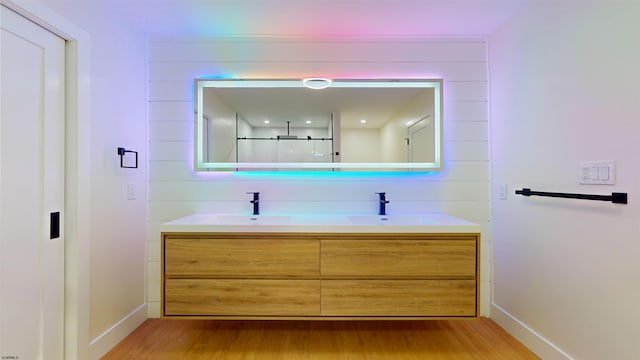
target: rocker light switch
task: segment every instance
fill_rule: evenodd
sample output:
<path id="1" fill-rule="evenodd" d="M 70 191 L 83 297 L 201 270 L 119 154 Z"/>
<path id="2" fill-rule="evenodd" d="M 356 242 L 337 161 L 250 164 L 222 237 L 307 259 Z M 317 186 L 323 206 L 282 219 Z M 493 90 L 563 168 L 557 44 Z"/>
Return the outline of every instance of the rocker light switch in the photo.
<path id="1" fill-rule="evenodd" d="M 615 184 L 615 161 L 587 161 L 579 163 L 578 180 L 579 184 L 592 184 L 611 185 Z"/>

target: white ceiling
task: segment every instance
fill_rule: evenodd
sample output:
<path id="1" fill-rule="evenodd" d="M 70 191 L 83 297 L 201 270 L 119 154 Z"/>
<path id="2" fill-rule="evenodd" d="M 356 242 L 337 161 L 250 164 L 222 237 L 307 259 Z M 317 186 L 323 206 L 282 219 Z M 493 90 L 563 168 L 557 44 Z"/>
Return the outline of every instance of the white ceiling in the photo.
<path id="1" fill-rule="evenodd" d="M 65 3 L 76 6 L 108 7 L 116 11 L 128 22 L 150 35 L 165 36 L 284 36 L 321 37 L 404 37 L 488 35 L 513 14 L 528 0 L 44 0 L 49 3 Z"/>

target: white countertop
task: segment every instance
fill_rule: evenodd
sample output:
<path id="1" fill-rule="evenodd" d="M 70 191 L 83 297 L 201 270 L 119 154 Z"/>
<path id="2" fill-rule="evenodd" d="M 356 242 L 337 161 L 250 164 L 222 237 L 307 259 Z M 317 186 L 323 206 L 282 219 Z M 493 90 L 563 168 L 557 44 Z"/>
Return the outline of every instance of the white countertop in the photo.
<path id="1" fill-rule="evenodd" d="M 366 214 L 268 214 L 252 216 L 247 214 L 200 213 L 191 215 L 162 224 L 160 228 L 161 232 L 189 233 L 194 232 L 298 232 L 321 233 L 480 233 L 481 227 L 477 224 L 440 213 L 422 213 L 390 214 L 385 216 Z"/>

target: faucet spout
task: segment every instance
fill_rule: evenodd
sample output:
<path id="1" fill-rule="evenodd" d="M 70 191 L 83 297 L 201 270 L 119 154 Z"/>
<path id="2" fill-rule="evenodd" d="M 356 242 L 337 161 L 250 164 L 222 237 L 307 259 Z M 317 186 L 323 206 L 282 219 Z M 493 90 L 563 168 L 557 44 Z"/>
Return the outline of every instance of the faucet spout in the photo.
<path id="1" fill-rule="evenodd" d="M 386 200 L 386 193 L 384 192 L 378 192 L 380 193 L 375 193 L 379 195 L 379 208 L 378 215 L 386 215 L 386 204 L 387 204 L 391 201 Z"/>
<path id="2" fill-rule="evenodd" d="M 253 204 L 253 214 L 251 215 L 259 215 L 259 197 L 260 193 L 258 192 L 247 192 L 247 194 L 251 194 L 253 195 L 253 199 L 249 202 L 252 204 Z"/>

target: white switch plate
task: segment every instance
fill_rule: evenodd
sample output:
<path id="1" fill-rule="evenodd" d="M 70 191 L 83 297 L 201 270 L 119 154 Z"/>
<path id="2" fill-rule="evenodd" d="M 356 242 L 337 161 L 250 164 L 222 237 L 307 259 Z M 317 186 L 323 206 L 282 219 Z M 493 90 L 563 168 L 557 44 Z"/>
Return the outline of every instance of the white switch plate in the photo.
<path id="1" fill-rule="evenodd" d="M 136 189 L 135 184 L 128 184 L 127 187 L 127 199 L 130 200 L 135 200 L 136 198 Z"/>
<path id="2" fill-rule="evenodd" d="M 592 184 L 611 185 L 615 184 L 615 161 L 583 161 L 579 163 L 578 180 L 579 184 Z"/>
<path id="3" fill-rule="evenodd" d="M 502 184 L 498 186 L 498 198 L 502 200 L 506 200 L 507 198 L 507 186 L 506 184 Z"/>

